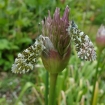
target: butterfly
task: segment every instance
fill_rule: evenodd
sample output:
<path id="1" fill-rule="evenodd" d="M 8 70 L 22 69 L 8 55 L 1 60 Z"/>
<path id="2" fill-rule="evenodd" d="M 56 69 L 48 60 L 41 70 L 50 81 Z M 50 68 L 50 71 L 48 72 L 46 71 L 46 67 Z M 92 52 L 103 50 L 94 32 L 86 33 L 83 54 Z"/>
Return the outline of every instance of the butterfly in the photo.
<path id="1" fill-rule="evenodd" d="M 72 37 L 73 42 L 74 41 L 77 53 L 79 58 L 84 59 L 82 60 L 87 60 L 92 61 L 96 59 L 96 52 L 95 52 L 93 44 L 88 36 L 89 35 L 87 35 L 82 31 L 78 28 L 77 24 L 73 21 L 72 20 L 69 24 L 69 26 L 67 30 L 70 37 Z"/>

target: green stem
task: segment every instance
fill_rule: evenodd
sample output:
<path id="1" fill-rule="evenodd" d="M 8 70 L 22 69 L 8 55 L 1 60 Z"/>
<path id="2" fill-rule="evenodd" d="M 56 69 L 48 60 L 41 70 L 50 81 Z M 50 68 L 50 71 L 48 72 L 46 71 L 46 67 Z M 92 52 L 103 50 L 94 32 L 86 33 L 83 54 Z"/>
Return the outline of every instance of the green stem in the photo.
<path id="1" fill-rule="evenodd" d="M 49 92 L 48 85 L 49 85 L 48 81 L 49 75 L 47 70 L 46 72 L 46 79 L 45 83 L 46 81 L 45 86 L 45 105 L 48 105 L 48 90 Z"/>
<path id="2" fill-rule="evenodd" d="M 58 74 L 50 74 L 50 83 L 49 94 L 49 98 L 48 105 L 55 105 L 55 101 L 56 97 L 55 98 L 56 94 L 55 96 L 56 86 L 57 78 Z"/>
<path id="3" fill-rule="evenodd" d="M 91 105 L 97 105 L 93 103 L 97 103 L 94 101 L 97 101 L 95 97 L 95 89 L 96 91 L 95 87 L 96 89 L 96 85 L 98 78 L 98 71 L 100 59 L 100 52 L 98 52 L 97 63 L 97 65 L 95 75 L 95 79 L 93 87 L 93 91 L 92 96 Z"/>

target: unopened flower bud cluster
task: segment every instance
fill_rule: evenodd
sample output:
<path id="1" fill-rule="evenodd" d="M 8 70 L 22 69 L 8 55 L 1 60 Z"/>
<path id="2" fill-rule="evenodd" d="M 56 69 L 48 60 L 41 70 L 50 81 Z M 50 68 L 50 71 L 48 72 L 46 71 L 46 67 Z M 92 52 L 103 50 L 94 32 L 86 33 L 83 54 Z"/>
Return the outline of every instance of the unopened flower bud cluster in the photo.
<path id="1" fill-rule="evenodd" d="M 76 48 L 78 55 L 78 57 L 84 60 L 87 60 L 92 61 L 96 59 L 96 53 L 94 49 L 93 44 L 90 40 L 88 36 L 89 35 L 87 35 L 82 31 L 78 29 L 78 26 L 73 22 L 75 21 L 71 21 L 70 24 L 69 28 L 67 30 L 69 34 L 69 36 L 70 34 L 72 38 L 75 43 Z"/>
<path id="2" fill-rule="evenodd" d="M 38 58 L 41 54 L 41 53 L 45 48 L 45 46 L 43 44 L 44 37 L 41 35 L 36 39 L 35 43 L 28 48 L 23 51 L 23 52 L 18 54 L 18 56 L 15 60 L 14 64 L 12 66 L 12 72 L 15 73 L 23 73 L 27 72 L 31 70 L 33 70 L 34 66 L 37 62 Z"/>

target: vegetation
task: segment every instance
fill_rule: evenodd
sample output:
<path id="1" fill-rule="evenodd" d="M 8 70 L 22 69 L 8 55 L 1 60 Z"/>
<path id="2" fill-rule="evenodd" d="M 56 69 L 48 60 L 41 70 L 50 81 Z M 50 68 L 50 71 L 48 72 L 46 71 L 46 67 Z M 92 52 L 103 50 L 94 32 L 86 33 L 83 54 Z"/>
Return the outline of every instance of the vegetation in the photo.
<path id="1" fill-rule="evenodd" d="M 98 1 L 94 0 L 87 0 L 89 1 L 81 0 L 74 0 L 76 1 L 70 0 L 45 0 L 47 1 L 39 0 L 0 0 L 0 105 L 45 105 L 46 98 L 45 95 L 46 75 L 46 71 L 42 64 L 41 58 L 38 62 L 39 63 L 35 66 L 35 70 L 29 72 L 25 74 L 13 74 L 11 71 L 11 67 L 18 53 L 22 51 L 29 46 L 35 41 L 36 37 L 42 33 L 41 30 L 42 27 L 40 23 L 48 14 L 48 10 L 50 10 L 52 15 L 56 7 L 60 7 L 62 15 L 64 10 L 67 4 L 71 9 L 69 18 L 75 20 L 79 27 L 86 33 L 90 36 L 90 38 L 94 44 L 95 48 L 97 52 L 97 60 L 93 62 L 85 61 L 80 60 L 77 56 L 74 46 L 72 44 L 72 51 L 68 66 L 60 73 L 57 80 L 56 93 L 56 97 L 58 97 L 56 101 L 57 105 L 90 105 L 90 103 L 94 103 L 91 105 L 104 105 L 105 103 L 105 65 L 104 67 L 105 61 L 105 49 L 101 50 L 97 47 L 96 42 L 96 37 L 97 31 L 101 24 L 105 24 L 105 1 L 103 0 Z M 94 90 L 94 95 L 93 93 Z"/>

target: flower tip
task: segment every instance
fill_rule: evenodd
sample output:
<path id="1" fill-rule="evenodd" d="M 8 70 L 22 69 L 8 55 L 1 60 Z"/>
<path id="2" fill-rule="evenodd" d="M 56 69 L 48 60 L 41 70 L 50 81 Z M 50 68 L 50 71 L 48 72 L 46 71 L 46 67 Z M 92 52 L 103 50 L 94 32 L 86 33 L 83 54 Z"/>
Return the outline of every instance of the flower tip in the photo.
<path id="1" fill-rule="evenodd" d="M 56 7 L 54 15 L 61 13 L 60 12 L 60 8 Z"/>
<path id="2" fill-rule="evenodd" d="M 67 5 L 65 9 L 69 10 L 70 9 L 68 5 Z"/>
<path id="3" fill-rule="evenodd" d="M 69 14 L 70 9 L 68 5 L 67 5 L 65 9 L 65 12 L 66 10 Z"/>
<path id="4" fill-rule="evenodd" d="M 66 8 L 70 6 L 66 5 Z"/>

